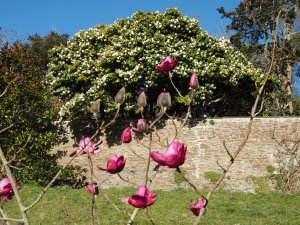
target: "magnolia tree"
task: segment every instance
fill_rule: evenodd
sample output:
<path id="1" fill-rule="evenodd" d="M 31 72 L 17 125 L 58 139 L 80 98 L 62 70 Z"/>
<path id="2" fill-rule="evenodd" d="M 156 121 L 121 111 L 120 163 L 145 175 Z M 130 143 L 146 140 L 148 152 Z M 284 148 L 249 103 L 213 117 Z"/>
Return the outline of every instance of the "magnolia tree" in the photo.
<path id="1" fill-rule="evenodd" d="M 152 133 L 156 131 L 156 124 L 164 117 L 170 117 L 167 110 L 172 107 L 172 97 L 169 92 L 164 91 L 158 95 L 156 104 L 161 109 L 158 117 L 152 120 L 145 118 L 143 113 L 147 103 L 146 94 L 143 92 L 138 96 L 137 101 L 141 117 L 137 122 L 137 126 L 133 127 L 129 126 L 124 129 L 120 138 L 124 144 L 131 142 L 135 139 L 141 141 L 148 142 L 148 157 L 144 158 L 135 153 L 140 158 L 147 161 L 147 167 L 145 171 L 145 182 L 137 185 L 137 191 L 131 196 L 121 198 L 121 201 L 134 207 L 133 213 L 129 214 L 119 209 L 116 204 L 100 191 L 98 184 L 102 181 L 96 177 L 93 155 L 97 154 L 104 150 L 100 137 L 109 126 L 116 121 L 120 112 L 121 105 L 125 103 L 126 90 L 123 86 L 117 93 L 114 101 L 117 106 L 117 110 L 112 120 L 106 123 L 103 121 L 98 120 L 97 114 L 100 109 L 100 100 L 95 101 L 90 108 L 96 119 L 97 128 L 94 134 L 90 137 L 84 137 L 80 140 L 78 148 L 70 154 L 70 160 L 62 170 L 68 166 L 75 158 L 86 156 L 89 163 L 89 182 L 86 186 L 87 191 L 91 193 L 91 206 L 92 224 L 100 224 L 99 215 L 96 198 L 97 194 L 102 194 L 114 207 L 118 212 L 125 213 L 128 217 L 128 224 L 133 224 L 137 213 L 142 209 L 146 209 L 147 215 L 151 223 L 154 224 L 153 218 L 148 214 L 147 208 L 156 202 L 156 193 L 150 190 L 150 186 L 155 180 L 156 174 L 160 172 L 162 167 L 169 169 L 174 169 L 181 173 L 180 166 L 184 164 L 188 153 L 188 146 L 180 141 L 176 139 L 177 131 L 172 142 L 166 146 L 166 151 L 162 153 L 161 151 L 153 151 L 152 147 L 153 141 Z M 60 176 L 61 170 L 43 190 L 41 194 L 28 206 L 24 206 L 18 191 L 19 188 L 14 180 L 9 167 L 9 163 L 6 159 L 0 147 L 0 157 L 6 171 L 8 178 L 5 178 L 0 181 L 0 193 L 1 199 L 5 202 L 10 201 L 15 193 L 23 219 L 9 218 L 1 208 L 0 212 L 4 221 L 20 221 L 26 224 L 30 224 L 27 214 L 29 209 L 36 205 L 54 182 Z M 219 179 L 215 186 L 210 190 L 206 196 L 186 177 L 183 175 L 186 182 L 199 194 L 199 198 L 190 204 L 191 214 L 196 216 L 195 224 L 199 223 L 208 204 L 209 198 L 222 182 L 225 176 L 244 146 L 251 131 L 251 122 L 255 115 L 256 107 L 255 105 L 251 113 L 251 118 L 246 137 L 243 143 L 239 146 L 235 152 L 231 152 L 226 148 L 229 158 L 227 165 L 223 166 L 219 165 L 223 171 L 223 175 Z M 196 92 L 199 87 L 198 75 L 194 73 L 190 75 L 189 87 L 190 90 L 185 97 L 174 84 L 172 79 L 173 75 L 173 71 L 178 65 L 178 61 L 168 56 L 162 60 L 160 65 L 155 66 L 155 69 L 163 73 L 168 73 L 170 80 L 172 86 L 179 96 L 188 100 L 187 113 L 180 127 L 174 127 L 178 132 L 185 125 L 190 115 L 190 109 L 196 95 Z M 126 159 L 121 155 L 112 155 L 108 161 L 106 168 L 99 164 L 97 168 L 113 175 L 116 174 L 123 180 L 131 184 L 130 180 L 126 180 L 120 175 L 126 165 Z M 151 159 L 158 164 L 152 169 L 150 163 Z M 156 171 L 151 177 L 149 173 L 150 169 Z M 5 132 L 9 127 L 0 131 L 0 133 Z M 258 90 L 261 94 L 262 89 Z M 264 83 L 267 81 L 265 77 Z M 132 137 L 134 131 L 134 138 Z M 5 94 L 4 92 L 1 97 Z"/>
<path id="2" fill-rule="evenodd" d="M 176 106 L 171 110 L 180 115 L 185 110 L 184 104 L 188 105 L 188 99 L 182 97 L 171 86 L 168 73 L 161 73 L 165 68 L 155 70 L 154 66 L 160 63 L 161 59 L 167 55 L 180 62 L 173 70 L 173 81 L 184 97 L 188 92 L 188 81 L 192 73 L 197 73 L 200 86 L 195 92 L 193 112 L 202 112 L 207 107 L 218 101 L 219 105 L 225 106 L 232 115 L 245 115 L 250 109 L 251 92 L 255 91 L 255 86 L 261 82 L 263 74 L 256 68 L 238 51 L 231 47 L 227 40 L 223 39 L 218 40 L 210 36 L 198 26 L 198 22 L 194 19 L 183 15 L 176 9 L 168 9 L 165 13 L 153 12 L 149 13 L 143 12 L 137 12 L 131 18 L 121 19 L 110 25 L 101 24 L 87 30 L 80 31 L 64 46 L 55 47 L 50 54 L 48 82 L 53 88 L 54 93 L 65 103 L 60 112 L 61 115 L 83 116 L 87 109 L 96 99 L 100 99 L 105 113 L 115 110 L 116 105 L 112 100 L 115 93 L 123 86 L 127 91 L 126 101 L 122 107 L 131 115 L 137 110 L 136 99 L 143 90 L 148 96 L 148 104 L 145 108 L 145 113 L 155 115 L 156 97 L 164 88 L 173 96 L 173 102 Z M 205 114 L 222 115 L 222 113 L 206 111 Z M 234 107 L 229 106 L 228 103 L 235 103 Z M 240 96 L 237 102 L 234 95 Z"/>
<path id="3" fill-rule="evenodd" d="M 271 68 L 266 72 L 262 81 L 258 71 L 245 61 L 242 60 L 242 56 L 231 48 L 214 39 L 207 36 L 198 26 L 194 20 L 181 16 L 177 10 L 168 10 L 165 14 L 155 13 L 138 13 L 130 20 L 121 20 L 110 26 L 100 26 L 94 29 L 78 34 L 73 40 L 86 40 L 92 43 L 97 42 L 98 49 L 93 49 L 94 45 L 84 44 L 71 41 L 66 49 L 61 48 L 52 54 L 57 56 L 56 60 L 52 61 L 49 79 L 55 90 L 64 100 L 68 100 L 61 114 L 70 113 L 78 107 L 85 111 L 87 106 L 94 115 L 97 128 L 92 136 L 82 138 L 77 149 L 70 154 L 70 160 L 53 178 L 31 204 L 25 206 L 19 193 L 17 185 L 10 170 L 10 164 L 0 147 L 0 157 L 8 178 L 4 178 L 0 183 L 0 196 L 3 201 L 9 201 L 15 195 L 23 219 L 9 218 L 0 206 L 1 219 L 7 223 L 11 221 L 20 221 L 26 225 L 30 223 L 27 215 L 28 211 L 39 202 L 64 169 L 77 157 L 87 158 L 89 165 L 89 181 L 85 188 L 91 193 L 91 206 L 92 224 L 100 224 L 96 198 L 97 194 L 102 194 L 114 207 L 119 212 L 128 216 L 128 223 L 132 225 L 139 210 L 145 209 L 150 222 L 154 225 L 154 221 L 146 209 L 156 203 L 156 194 L 151 189 L 151 185 L 155 180 L 156 174 L 165 169 L 181 172 L 180 166 L 184 164 L 189 152 L 189 146 L 176 138 L 178 133 L 188 120 L 191 113 L 191 106 L 199 103 L 199 98 L 205 98 L 205 93 L 213 90 L 213 84 L 202 85 L 207 78 L 218 79 L 228 78 L 228 82 L 238 84 L 239 80 L 247 77 L 254 82 L 262 82 L 251 111 L 249 123 L 244 140 L 235 150 L 228 149 L 224 141 L 224 146 L 228 155 L 228 161 L 223 164 L 219 164 L 222 174 L 214 186 L 204 195 L 199 188 L 183 175 L 184 179 L 200 196 L 190 204 L 191 216 L 196 215 L 195 224 L 199 224 L 207 206 L 210 198 L 220 185 L 233 164 L 247 142 L 262 92 L 270 74 Z M 106 172 L 131 184 L 131 180 L 124 179 L 121 174 L 127 163 L 126 158 L 122 155 L 112 155 L 108 161 L 106 168 L 102 165 L 95 166 L 93 155 L 98 154 L 105 150 L 102 140 L 105 132 L 118 118 L 123 108 L 129 109 L 136 104 L 140 117 L 135 128 L 129 125 L 124 129 L 120 138 L 124 145 L 138 140 L 143 141 L 147 151 L 147 158 L 142 157 L 135 153 L 140 160 L 146 160 L 145 179 L 144 183 L 136 184 L 138 190 L 131 196 L 122 196 L 121 201 L 134 207 L 132 214 L 121 211 L 114 201 L 100 191 L 101 181 L 95 174 L 96 169 Z M 168 114 L 176 102 L 184 102 L 186 113 L 179 128 L 174 124 L 176 134 L 170 143 L 161 147 L 160 151 L 153 151 L 153 134 L 156 130 L 157 123 L 164 118 L 174 119 Z M 114 115 L 110 121 L 106 122 L 97 116 L 103 100 L 109 111 L 116 107 Z M 156 118 L 147 117 L 145 110 L 148 105 L 149 95 L 156 99 L 155 104 L 160 110 Z M 214 49 L 220 49 L 219 58 L 213 55 L 210 49 L 199 40 L 210 42 Z M 141 52 L 128 51 L 117 44 L 122 42 L 128 44 L 128 49 L 134 46 L 140 46 Z M 138 85 L 144 85 L 146 89 L 140 90 L 136 96 L 132 93 L 125 90 L 137 90 Z M 154 32 L 149 38 L 143 31 L 143 27 L 147 27 Z M 67 48 L 79 48 L 86 47 L 87 51 L 71 52 Z M 192 48 L 187 46 L 196 46 L 204 50 L 195 54 Z M 156 88 L 161 85 L 166 89 L 156 94 Z M 172 30 L 175 35 L 164 35 L 164 31 Z M 151 44 L 160 47 L 157 51 L 152 51 Z M 224 63 L 224 67 L 217 67 L 218 59 Z M 12 128 L 9 126 L 0 130 L 0 134 Z M 209 58 L 211 62 L 211 67 L 206 64 L 205 58 Z M 114 100 L 105 96 L 116 93 Z M 151 168 L 151 160 L 157 163 Z M 150 176 L 149 170 L 156 171 Z M 0 97 L 5 96 L 6 88 Z M 160 57 L 167 52 L 169 56 Z M 148 23 L 151 18 L 154 24 Z M 213 75 L 214 71 L 218 71 L 217 75 Z M 131 34 L 134 30 L 138 35 Z M 154 42 L 148 42 L 146 37 Z M 271 60 L 270 68 L 274 65 Z M 124 27 L 128 28 L 126 34 Z M 144 77 L 140 74 L 146 73 Z"/>

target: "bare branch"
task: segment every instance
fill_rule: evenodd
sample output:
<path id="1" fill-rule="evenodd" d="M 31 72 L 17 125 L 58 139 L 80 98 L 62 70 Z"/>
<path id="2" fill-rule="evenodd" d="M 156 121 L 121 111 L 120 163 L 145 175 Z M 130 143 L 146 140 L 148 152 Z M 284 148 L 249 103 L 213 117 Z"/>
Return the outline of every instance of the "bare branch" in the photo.
<path id="1" fill-rule="evenodd" d="M 108 196 L 101 191 L 100 194 L 113 206 L 116 210 L 117 211 L 120 213 L 122 213 L 126 215 L 127 217 L 131 217 L 130 216 L 125 210 L 124 212 L 120 210 L 116 204 L 110 200 Z"/>
<path id="2" fill-rule="evenodd" d="M 8 90 L 11 85 L 18 79 L 20 78 L 18 77 L 15 78 L 11 81 L 9 82 L 4 91 L 0 94 L 0 98 L 4 96 Z"/>
<path id="3" fill-rule="evenodd" d="M 218 162 L 220 161 L 216 161 L 217 165 L 224 171 L 222 172 L 227 172 L 225 168 Z"/>
<path id="4" fill-rule="evenodd" d="M 0 208 L 0 212 L 2 216 L 2 219 L 0 216 L 0 220 L 4 219 L 2 220 L 4 220 L 4 224 L 7 225 L 11 225 L 11 223 L 10 223 L 7 215 L 3 210 L 1 206 Z"/>
<path id="5" fill-rule="evenodd" d="M 128 178 L 126 179 L 121 176 L 119 172 L 118 175 L 118 177 L 123 181 L 134 186 L 138 186 L 138 185 L 128 180 Z"/>
<path id="6" fill-rule="evenodd" d="M 258 112 L 257 113 L 256 112 L 254 116 L 256 117 L 263 109 L 264 100 L 262 100 L 261 106 Z"/>
<path id="7" fill-rule="evenodd" d="M 1 131 L 0 129 L 0 134 L 4 132 L 14 126 L 14 124 L 11 124 L 11 125 L 7 127 L 2 129 Z"/>
<path id="8" fill-rule="evenodd" d="M 147 159 L 143 157 L 136 153 L 130 145 L 129 143 L 128 146 L 132 153 L 138 157 L 142 159 L 147 160 Z"/>
<path id="9" fill-rule="evenodd" d="M 21 220 L 23 221 L 25 225 L 29 225 L 29 222 L 25 206 L 24 205 L 21 198 L 16 184 L 9 166 L 1 147 L 0 148 L 0 157 L 6 172 L 6 174 L 9 179 L 13 189 L 14 193 L 15 196 L 23 219 Z"/>
<path id="10" fill-rule="evenodd" d="M 173 82 L 172 77 L 172 73 L 173 72 L 169 71 L 169 78 L 171 83 L 173 87 L 176 91 L 180 97 L 184 97 L 182 95 Z"/>
<path id="11" fill-rule="evenodd" d="M 228 148 L 227 148 L 225 140 L 223 140 L 223 145 L 228 155 L 229 156 L 231 161 L 234 159 Z"/>
<path id="12" fill-rule="evenodd" d="M 46 192 L 53 184 L 60 175 L 65 168 L 76 158 L 76 155 L 70 159 L 68 163 L 66 163 L 62 169 L 58 172 L 48 184 L 45 188 L 42 189 L 42 191 L 30 205 L 25 208 L 26 211 L 33 207 L 34 206 L 39 202 Z"/>

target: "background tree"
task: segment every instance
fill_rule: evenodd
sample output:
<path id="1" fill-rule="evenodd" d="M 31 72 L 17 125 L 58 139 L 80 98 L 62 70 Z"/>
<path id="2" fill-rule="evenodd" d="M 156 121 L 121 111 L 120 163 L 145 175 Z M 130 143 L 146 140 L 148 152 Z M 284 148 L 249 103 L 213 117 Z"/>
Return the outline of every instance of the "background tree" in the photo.
<path id="1" fill-rule="evenodd" d="M 40 62 L 40 66 L 42 70 L 43 75 L 44 74 L 46 73 L 48 68 L 47 66 L 49 62 L 48 51 L 54 47 L 54 46 L 65 45 L 67 44 L 67 42 L 69 35 L 67 34 L 59 34 L 56 32 L 54 32 L 53 31 L 48 34 L 44 36 L 43 37 L 37 34 L 31 35 L 29 35 L 28 40 L 29 41 L 28 45 L 29 49 L 28 51 L 29 57 L 36 58 L 38 58 Z"/>
<path id="2" fill-rule="evenodd" d="M 262 72 L 251 64 L 241 53 L 230 46 L 226 40 L 222 39 L 218 40 L 210 36 L 200 28 L 196 20 L 182 15 L 177 9 L 169 9 L 164 13 L 154 12 L 150 13 L 142 12 L 137 12 L 129 19 L 121 19 L 110 25 L 98 25 L 90 29 L 79 32 L 64 46 L 57 47 L 52 50 L 49 66 L 48 83 L 52 86 L 55 93 L 65 103 L 60 115 L 68 115 L 83 117 L 88 110 L 87 109 L 96 99 L 100 99 L 107 112 L 116 107 L 109 101 L 123 85 L 127 91 L 125 108 L 131 117 L 134 113 L 137 96 L 144 90 L 148 98 L 148 107 L 145 113 L 155 114 L 156 99 L 161 91 L 165 89 L 171 93 L 173 99 L 178 96 L 171 86 L 167 73 L 163 73 L 154 69 L 154 66 L 160 64 L 162 59 L 168 55 L 179 60 L 179 64 L 174 70 L 174 83 L 185 96 L 188 92 L 188 85 L 190 77 L 194 72 L 198 74 L 200 86 L 197 90 L 193 114 L 200 116 L 205 113 L 212 116 L 239 115 L 247 115 L 251 107 L 256 86 L 261 81 Z M 183 104 L 176 103 L 176 107 L 171 107 L 179 116 L 183 110 Z"/>
<path id="3" fill-rule="evenodd" d="M 16 178 L 21 181 L 34 181 L 43 184 L 49 181 L 52 177 L 59 169 L 56 163 L 57 158 L 60 154 L 50 154 L 51 147 L 59 141 L 60 134 L 54 124 L 53 121 L 57 118 L 58 108 L 53 106 L 53 98 L 47 86 L 43 85 L 43 81 L 45 76 L 46 49 L 53 47 L 52 43 L 55 44 L 49 36 L 42 38 L 35 35 L 35 39 L 30 43 L 22 43 L 18 41 L 13 43 L 9 43 L 2 39 L 0 49 L 0 94 L 4 92 L 9 83 L 11 84 L 1 99 L 0 104 L 0 130 L 11 125 L 14 125 L 8 130 L 1 133 L 0 138 L 1 147 L 6 154 Z M 40 40 L 39 44 L 36 40 Z"/>
<path id="4" fill-rule="evenodd" d="M 262 69 L 266 68 L 270 62 L 271 56 L 271 49 L 274 38 L 277 18 L 279 20 L 280 30 L 279 28 L 278 39 L 276 46 L 275 61 L 272 73 L 277 76 L 280 82 L 276 85 L 269 85 L 269 97 L 265 99 L 266 103 L 266 110 L 285 114 L 287 110 L 292 114 L 293 108 L 291 99 L 292 91 L 292 82 L 293 66 L 299 61 L 299 51 L 296 50 L 298 44 L 293 39 L 293 25 L 297 15 L 299 7 L 299 0 L 276 0 L 272 1 L 262 0 L 244 0 L 232 11 L 225 11 L 224 7 L 217 9 L 225 18 L 230 19 L 230 23 L 227 27 L 227 31 L 233 31 L 230 39 L 232 44 L 240 50 L 249 60 Z"/>

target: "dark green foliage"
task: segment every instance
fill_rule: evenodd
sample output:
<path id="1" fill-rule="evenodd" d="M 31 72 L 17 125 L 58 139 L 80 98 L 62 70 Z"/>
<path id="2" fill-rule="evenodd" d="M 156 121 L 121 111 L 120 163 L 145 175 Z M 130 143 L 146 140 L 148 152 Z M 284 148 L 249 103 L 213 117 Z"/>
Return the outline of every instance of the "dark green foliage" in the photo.
<path id="1" fill-rule="evenodd" d="M 54 106 L 55 100 L 52 96 L 47 87 L 43 85 L 44 73 L 45 67 L 44 63 L 46 59 L 41 57 L 45 54 L 47 48 L 53 47 L 52 42 L 45 39 L 44 48 L 40 47 L 36 44 L 36 40 L 43 41 L 41 37 L 35 36 L 31 38 L 33 45 L 16 42 L 10 45 L 7 42 L 0 46 L 0 95 L 13 79 L 17 79 L 12 84 L 4 95 L 0 100 L 0 130 L 13 124 L 10 129 L 0 134 L 0 139 L 1 147 L 5 153 L 8 161 L 11 161 L 11 164 L 15 178 L 20 182 L 35 182 L 44 186 L 58 172 L 59 168 L 57 164 L 57 159 L 64 153 L 60 152 L 51 155 L 50 149 L 61 141 L 63 136 L 63 131 L 59 129 L 58 124 L 54 124 L 54 120 L 57 118 L 58 108 Z M 5 174 L 0 175 L 5 177 Z"/>

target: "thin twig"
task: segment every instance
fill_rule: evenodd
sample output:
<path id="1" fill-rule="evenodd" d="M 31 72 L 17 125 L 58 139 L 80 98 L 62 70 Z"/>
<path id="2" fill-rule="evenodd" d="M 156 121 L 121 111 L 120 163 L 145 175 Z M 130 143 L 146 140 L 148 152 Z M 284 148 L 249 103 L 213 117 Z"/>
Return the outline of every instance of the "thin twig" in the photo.
<path id="1" fill-rule="evenodd" d="M 228 148 L 227 148 L 225 140 L 223 140 L 223 145 L 227 153 L 230 158 L 231 161 L 234 160 L 234 159 Z"/>
<path id="2" fill-rule="evenodd" d="M 169 71 L 169 78 L 171 83 L 173 87 L 179 95 L 180 97 L 184 97 L 182 95 L 173 82 L 172 77 L 172 73 L 173 72 Z"/>
<path id="3" fill-rule="evenodd" d="M 120 212 L 118 213 L 123 213 L 125 215 L 129 218 L 130 218 L 130 215 L 125 211 L 121 211 L 115 203 L 110 200 L 108 196 L 101 191 L 100 194 L 114 207 L 116 211 Z"/>
<path id="4" fill-rule="evenodd" d="M 3 220 L 5 224 L 6 225 L 11 225 L 11 223 L 9 222 L 7 214 L 3 211 L 2 206 L 0 206 L 0 212 L 2 216 L 2 218 L 0 218 L 0 220 Z"/>
<path id="5" fill-rule="evenodd" d="M 0 98 L 4 96 L 8 90 L 9 87 L 18 79 L 20 78 L 18 77 L 15 78 L 11 81 L 9 82 L 4 91 L 0 94 Z"/>
<path id="6" fill-rule="evenodd" d="M 14 126 L 14 124 L 9 125 L 8 127 L 6 127 L 1 130 L 0 129 L 0 134 L 4 132 Z"/>
<path id="7" fill-rule="evenodd" d="M 147 207 L 146 210 L 146 215 L 149 220 L 150 221 L 152 225 L 156 225 L 155 224 L 153 220 L 150 216 L 150 215 Z"/>
<path id="8" fill-rule="evenodd" d="M 48 184 L 45 188 L 42 189 L 42 191 L 36 198 L 32 203 L 25 208 L 26 212 L 28 210 L 37 204 L 48 190 L 53 184 L 60 175 L 65 168 L 70 165 L 70 163 L 78 156 L 76 155 L 70 159 L 64 166 L 53 178 Z"/>
<path id="9" fill-rule="evenodd" d="M 129 142 L 128 146 L 132 153 L 138 157 L 145 160 L 147 159 L 143 157 L 136 153 L 130 145 L 130 144 Z"/>
<path id="10" fill-rule="evenodd" d="M 227 172 L 225 168 L 220 164 L 218 160 L 216 162 L 218 166 L 222 169 L 223 172 Z"/>
<path id="11" fill-rule="evenodd" d="M 120 174 L 119 172 L 118 174 L 117 174 L 120 179 L 125 182 L 134 186 L 136 186 L 138 185 L 132 182 L 127 179 L 123 178 Z"/>

